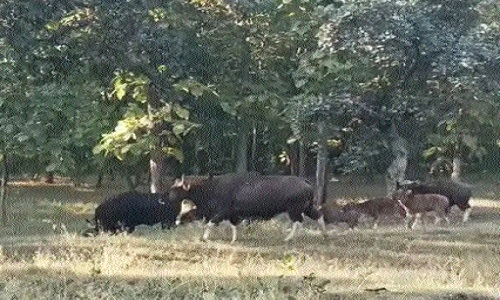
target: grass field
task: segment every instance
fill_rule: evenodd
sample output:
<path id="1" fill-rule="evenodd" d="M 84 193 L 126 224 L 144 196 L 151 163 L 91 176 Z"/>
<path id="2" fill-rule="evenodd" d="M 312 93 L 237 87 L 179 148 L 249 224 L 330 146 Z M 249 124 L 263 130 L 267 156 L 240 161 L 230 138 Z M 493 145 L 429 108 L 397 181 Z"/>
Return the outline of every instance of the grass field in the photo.
<path id="1" fill-rule="evenodd" d="M 453 210 L 453 224 L 449 226 L 421 226 L 413 231 L 405 229 L 401 222 L 385 222 L 375 230 L 365 224 L 352 232 L 342 225 L 329 227 L 328 238 L 323 238 L 317 225 L 307 221 L 293 240 L 287 243 L 282 242 L 292 224 L 281 218 L 240 227 L 235 245 L 230 245 L 230 229 L 223 224 L 214 230 L 210 241 L 205 243 L 199 241 L 202 231 L 202 225 L 195 223 L 164 232 L 158 227 L 140 227 L 132 235 L 81 237 L 80 233 L 86 229 L 85 218 L 91 217 L 96 206 L 105 197 L 121 191 L 123 187 L 109 186 L 99 190 L 79 190 L 67 185 L 48 186 L 35 184 L 17 183 L 9 185 L 9 226 L 0 227 L 0 299 L 356 299 L 500 299 L 500 201 L 496 192 L 500 186 L 492 181 L 483 181 L 475 182 L 471 220 L 466 224 L 459 224 L 461 214 Z M 386 192 L 382 181 L 365 182 L 343 179 L 330 185 L 330 200 L 352 201 L 359 198 L 381 196 Z"/>

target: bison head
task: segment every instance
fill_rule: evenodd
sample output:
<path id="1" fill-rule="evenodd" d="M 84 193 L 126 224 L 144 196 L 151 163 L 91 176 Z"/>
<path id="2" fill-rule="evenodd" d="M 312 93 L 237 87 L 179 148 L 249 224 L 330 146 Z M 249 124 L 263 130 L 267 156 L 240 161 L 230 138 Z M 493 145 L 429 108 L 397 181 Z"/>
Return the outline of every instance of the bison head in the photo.
<path id="1" fill-rule="evenodd" d="M 184 179 L 184 176 L 182 176 L 181 179 L 176 179 L 173 185 L 170 187 L 169 192 L 169 197 L 170 201 L 176 202 L 180 202 L 181 201 L 189 196 L 189 191 L 191 187 L 189 183 Z"/>

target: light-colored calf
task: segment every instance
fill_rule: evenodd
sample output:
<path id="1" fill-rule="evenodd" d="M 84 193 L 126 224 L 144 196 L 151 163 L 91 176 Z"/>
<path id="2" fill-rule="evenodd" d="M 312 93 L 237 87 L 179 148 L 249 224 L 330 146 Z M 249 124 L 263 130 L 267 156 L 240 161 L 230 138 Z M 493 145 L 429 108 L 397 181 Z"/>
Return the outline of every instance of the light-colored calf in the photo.
<path id="1" fill-rule="evenodd" d="M 410 227 L 410 222 L 408 222 L 408 226 L 412 229 L 414 229 L 420 218 L 428 212 L 436 212 L 438 215 L 434 224 L 438 224 L 443 217 L 449 225 L 449 220 L 447 216 L 447 207 L 449 206 L 449 202 L 448 198 L 442 195 L 436 194 L 414 194 L 411 190 L 407 190 L 395 194 L 395 199 L 398 203 L 404 210 L 411 220 L 413 216 L 413 223 Z"/>

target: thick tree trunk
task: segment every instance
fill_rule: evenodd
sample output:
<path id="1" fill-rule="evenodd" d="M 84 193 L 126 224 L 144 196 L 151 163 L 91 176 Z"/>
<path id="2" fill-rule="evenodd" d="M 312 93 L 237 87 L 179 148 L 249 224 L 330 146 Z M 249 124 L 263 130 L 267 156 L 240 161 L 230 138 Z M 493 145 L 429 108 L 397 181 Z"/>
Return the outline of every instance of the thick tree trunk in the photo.
<path id="1" fill-rule="evenodd" d="M 325 195 L 326 183 L 326 174 L 327 158 L 325 134 L 325 128 L 326 126 L 325 121 L 319 121 L 317 125 L 318 127 L 318 137 L 319 135 L 318 144 L 317 162 L 316 175 L 316 191 L 315 200 L 317 205 L 322 205 L 326 199 L 323 199 L 323 195 Z"/>
<path id="2" fill-rule="evenodd" d="M 393 137 L 392 149 L 395 157 L 393 161 L 389 167 L 388 167 L 386 176 L 387 190 L 388 195 L 392 195 L 395 191 L 397 182 L 402 182 L 405 178 L 405 174 L 407 166 L 408 158 L 408 152 L 406 147 L 405 142 L 397 132 L 397 131 L 393 123 L 391 130 Z"/>
<path id="3" fill-rule="evenodd" d="M 7 193 L 6 193 L 8 178 L 8 170 L 7 155 L 3 153 L 2 158 L 2 171 L 0 187 L 0 191 L 1 211 L 1 222 L 3 226 L 7 226 Z"/>
<path id="4" fill-rule="evenodd" d="M 451 179 L 455 181 L 459 181 L 461 173 L 461 161 L 460 157 L 455 156 L 452 161 L 452 168 Z"/>
<path id="5" fill-rule="evenodd" d="M 243 173 L 247 172 L 248 160 L 248 147 L 249 137 L 246 124 L 242 124 L 242 125 L 237 135 L 236 156 L 236 172 L 239 173 Z"/>
<path id="6" fill-rule="evenodd" d="M 150 163 L 150 192 L 153 193 L 157 193 L 162 192 L 162 187 L 163 163 L 163 153 L 156 151 L 154 151 L 156 152 L 151 154 Z"/>

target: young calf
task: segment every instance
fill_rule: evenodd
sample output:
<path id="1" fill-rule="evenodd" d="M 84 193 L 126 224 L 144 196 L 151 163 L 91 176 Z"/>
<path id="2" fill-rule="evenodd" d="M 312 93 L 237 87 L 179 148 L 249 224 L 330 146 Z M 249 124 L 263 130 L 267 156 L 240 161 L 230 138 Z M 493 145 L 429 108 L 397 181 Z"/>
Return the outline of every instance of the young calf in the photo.
<path id="1" fill-rule="evenodd" d="M 357 211 L 353 210 L 343 211 L 342 207 L 336 208 L 332 208 L 327 206 L 323 206 L 322 209 L 324 217 L 325 224 L 347 223 L 351 229 L 358 225 L 360 215 Z"/>
<path id="2" fill-rule="evenodd" d="M 393 216 L 397 215 L 398 210 L 398 206 L 397 201 L 387 197 L 382 198 L 376 198 L 368 200 L 364 202 L 358 203 L 350 203 L 344 206 L 343 211 L 347 212 L 351 211 L 355 211 L 359 214 L 367 215 L 373 218 L 374 220 L 373 228 L 377 228 L 379 220 L 381 216 Z"/>
<path id="3" fill-rule="evenodd" d="M 462 222 L 466 222 L 468 219 L 471 212 L 471 208 L 469 201 L 472 195 L 471 188 L 466 184 L 454 181 L 444 180 L 436 180 L 438 181 L 424 183 L 414 182 L 403 184 L 397 183 L 397 189 L 404 188 L 402 189 L 412 190 L 416 194 L 438 194 L 446 196 L 449 200 L 449 204 L 447 209 L 447 213 L 449 212 L 452 206 L 456 205 L 464 212 Z"/>
<path id="4" fill-rule="evenodd" d="M 400 191 L 395 193 L 393 198 L 404 210 L 407 216 L 413 217 L 413 223 L 410 227 L 410 222 L 408 222 L 408 228 L 414 229 L 419 219 L 428 212 L 435 211 L 438 215 L 434 224 L 438 224 L 443 217 L 449 225 L 449 220 L 447 216 L 447 209 L 449 205 L 449 201 L 447 197 L 437 194 L 414 194 L 412 190 L 407 190 L 405 191 Z"/>

